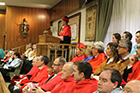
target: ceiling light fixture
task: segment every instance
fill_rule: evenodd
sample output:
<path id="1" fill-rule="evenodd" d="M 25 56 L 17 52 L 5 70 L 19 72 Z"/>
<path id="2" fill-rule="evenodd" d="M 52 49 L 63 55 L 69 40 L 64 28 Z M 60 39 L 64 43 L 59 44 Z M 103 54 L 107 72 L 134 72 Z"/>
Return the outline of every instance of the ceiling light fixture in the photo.
<path id="1" fill-rule="evenodd" d="M 4 2 L 0 2 L 0 5 L 5 5 L 5 3 Z"/>

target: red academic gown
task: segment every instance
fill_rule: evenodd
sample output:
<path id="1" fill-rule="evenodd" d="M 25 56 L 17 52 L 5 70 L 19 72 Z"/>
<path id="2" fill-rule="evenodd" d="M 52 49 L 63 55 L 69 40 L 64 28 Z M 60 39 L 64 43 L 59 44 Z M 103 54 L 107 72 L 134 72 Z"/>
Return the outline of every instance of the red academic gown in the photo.
<path id="1" fill-rule="evenodd" d="M 29 72 L 26 74 L 24 76 L 23 74 L 21 78 L 23 78 L 28 75 L 33 75 L 37 73 L 38 73 L 39 69 L 36 65 L 34 66 L 33 66 Z"/>
<path id="2" fill-rule="evenodd" d="M 70 61 L 74 63 L 78 61 L 81 61 L 86 58 L 86 55 L 78 55 L 80 56 L 77 55 Z"/>
<path id="3" fill-rule="evenodd" d="M 20 83 L 20 84 L 24 84 L 30 82 L 30 79 L 24 77 L 28 77 L 27 76 L 27 75 L 31 75 L 32 76 L 36 75 L 39 71 L 39 69 L 36 65 L 34 66 L 33 66 L 31 70 L 26 74 L 21 77 L 21 79 L 23 79 L 21 82 Z M 25 78 L 24 80 L 23 78 Z"/>
<path id="4" fill-rule="evenodd" d="M 55 86 L 53 90 L 52 89 L 51 93 L 69 93 L 74 87 L 76 83 L 76 80 L 75 82 L 74 77 L 72 77 L 67 79 L 66 79 L 61 82 Z"/>
<path id="5" fill-rule="evenodd" d="M 61 35 L 58 36 L 67 36 L 71 37 L 71 29 L 69 25 L 65 25 L 63 29 L 62 28 L 63 33 L 62 31 Z"/>
<path id="6" fill-rule="evenodd" d="M 101 63 L 105 61 L 107 58 L 105 54 L 106 53 L 101 53 L 95 58 L 93 58 L 88 61 L 91 65 L 92 66 L 93 74 L 95 70 L 99 67 Z"/>
<path id="7" fill-rule="evenodd" d="M 129 81 L 134 79 L 138 79 L 138 78 L 140 74 L 140 61 L 139 61 L 135 63 L 132 68 L 132 72 L 129 74 L 128 75 L 127 82 L 129 82 Z"/>
<path id="8" fill-rule="evenodd" d="M 91 79 L 86 79 L 82 81 L 81 81 L 75 85 L 75 87 L 68 93 L 92 93 L 97 90 L 97 80 L 93 78 Z"/>
<path id="9" fill-rule="evenodd" d="M 44 80 L 48 78 L 48 70 L 47 72 L 48 66 L 47 65 L 45 66 L 40 70 L 39 69 L 40 68 L 34 68 L 34 70 L 37 69 L 35 70 L 39 70 L 39 71 L 35 72 L 30 79 L 26 78 L 27 79 L 22 80 L 20 84 L 24 84 L 30 82 L 38 82 L 39 83 Z M 35 71 L 31 72 L 30 71 L 31 74 Z"/>
<path id="10" fill-rule="evenodd" d="M 46 91 L 51 91 L 55 86 L 61 82 L 62 82 L 63 79 L 61 78 L 62 74 L 60 73 L 58 74 L 47 82 L 46 84 L 46 82 L 49 78 L 48 79 L 43 81 L 40 83 L 39 82 L 39 87 L 42 87 L 40 88 Z M 50 75 L 50 77 L 51 77 L 51 76 Z"/>

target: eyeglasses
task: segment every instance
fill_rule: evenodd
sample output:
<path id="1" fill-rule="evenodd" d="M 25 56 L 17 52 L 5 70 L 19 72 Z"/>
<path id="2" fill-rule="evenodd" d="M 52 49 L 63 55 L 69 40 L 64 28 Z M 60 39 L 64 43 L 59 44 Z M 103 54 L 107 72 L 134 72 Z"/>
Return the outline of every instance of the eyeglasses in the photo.
<path id="1" fill-rule="evenodd" d="M 55 64 L 53 63 L 54 66 L 60 66 L 62 64 Z"/>
<path id="2" fill-rule="evenodd" d="M 90 48 L 93 49 L 95 49 L 95 47 Z"/>
<path id="3" fill-rule="evenodd" d="M 125 47 L 118 45 L 118 48 L 127 48 Z"/>
<path id="4" fill-rule="evenodd" d="M 140 46 L 137 46 L 137 49 L 140 49 Z"/>

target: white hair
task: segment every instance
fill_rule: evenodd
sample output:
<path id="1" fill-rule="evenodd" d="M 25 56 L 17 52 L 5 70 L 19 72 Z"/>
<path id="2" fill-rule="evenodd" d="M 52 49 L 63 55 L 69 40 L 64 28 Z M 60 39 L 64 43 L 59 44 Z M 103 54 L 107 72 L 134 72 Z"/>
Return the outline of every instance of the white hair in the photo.
<path id="1" fill-rule="evenodd" d="M 67 62 L 64 64 L 69 64 L 71 66 L 70 71 L 71 73 L 73 70 L 73 63 L 71 62 Z"/>
<path id="2" fill-rule="evenodd" d="M 98 41 L 93 44 L 95 47 L 96 48 L 97 48 L 99 53 L 105 52 L 104 51 L 104 47 L 105 49 L 104 44 L 102 41 Z"/>

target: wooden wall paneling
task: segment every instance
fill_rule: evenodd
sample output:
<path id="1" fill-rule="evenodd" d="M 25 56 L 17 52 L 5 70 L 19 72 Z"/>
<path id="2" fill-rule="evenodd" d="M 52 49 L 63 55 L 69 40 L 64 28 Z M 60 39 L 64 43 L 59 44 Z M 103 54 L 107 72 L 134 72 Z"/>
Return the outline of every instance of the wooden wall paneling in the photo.
<path id="1" fill-rule="evenodd" d="M 52 21 L 70 12 L 74 10 L 79 8 L 79 0 L 62 0 L 62 1 L 51 9 L 51 21 Z M 55 11 L 55 12 L 54 13 L 54 11 Z"/>
<path id="2" fill-rule="evenodd" d="M 1 44 L 0 42 L 0 48 L 3 48 L 4 39 L 5 29 L 5 14 L 0 14 L 0 34 L 1 32 L 0 36 L 0 40 Z"/>
<path id="3" fill-rule="evenodd" d="M 7 6 L 6 13 L 6 42 L 7 42 L 6 49 L 14 48 L 17 47 L 28 44 L 29 42 L 38 43 L 39 35 L 43 33 L 44 30 L 50 27 L 50 15 L 48 11 L 48 10 L 36 8 L 29 8 L 21 7 Z M 15 23 L 19 23 L 18 24 L 22 23 L 23 19 L 24 18 L 28 19 L 27 20 L 28 25 L 29 23 L 30 28 L 28 32 L 28 34 L 26 38 L 23 38 L 21 34 L 22 33 L 19 28 L 20 27 L 15 24 Z"/>

